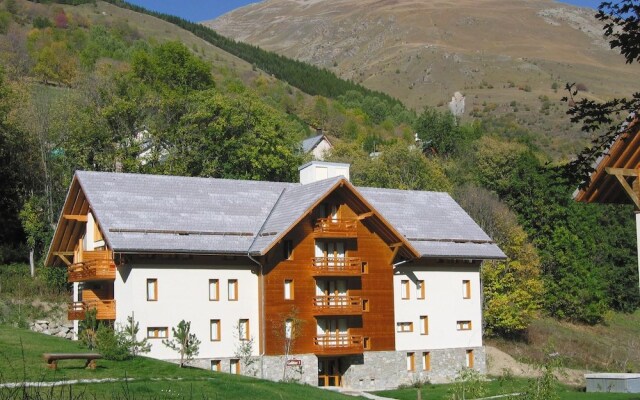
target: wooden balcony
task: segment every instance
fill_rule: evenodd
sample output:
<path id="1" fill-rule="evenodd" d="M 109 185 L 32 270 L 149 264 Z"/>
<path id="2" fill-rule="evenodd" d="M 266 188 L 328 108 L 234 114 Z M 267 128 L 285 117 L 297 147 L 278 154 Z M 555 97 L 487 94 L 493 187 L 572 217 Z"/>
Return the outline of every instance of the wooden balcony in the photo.
<path id="1" fill-rule="evenodd" d="M 362 273 L 362 262 L 360 258 L 352 257 L 335 258 L 333 257 L 329 258 L 325 257 L 317 257 L 312 259 L 313 271 L 313 276 L 360 276 Z"/>
<path id="2" fill-rule="evenodd" d="M 353 237 L 357 237 L 357 219 L 345 219 L 321 218 L 316 221 L 314 229 L 315 236 L 318 237 L 338 238 Z"/>
<path id="3" fill-rule="evenodd" d="M 363 311 L 362 298 L 358 296 L 318 296 L 313 299 L 314 315 L 324 315 L 328 316 L 337 315 L 360 315 Z"/>
<path id="4" fill-rule="evenodd" d="M 314 337 L 315 355 L 346 355 L 363 353 L 364 349 L 363 342 L 363 337 L 359 335 L 340 334 L 338 335 L 325 335 Z"/>
<path id="5" fill-rule="evenodd" d="M 93 300 L 95 301 L 77 302 L 73 302 L 69 303 L 68 312 L 68 320 L 81 320 L 85 319 L 86 312 L 91 309 L 95 308 L 97 311 L 96 319 L 101 320 L 115 320 L 116 313 L 115 300 Z"/>
<path id="6" fill-rule="evenodd" d="M 82 261 L 71 264 L 68 268 L 68 282 L 80 282 L 104 280 L 115 280 L 116 274 L 116 266 L 112 258 L 111 252 L 102 250 L 103 251 L 87 251 L 82 254 Z"/>

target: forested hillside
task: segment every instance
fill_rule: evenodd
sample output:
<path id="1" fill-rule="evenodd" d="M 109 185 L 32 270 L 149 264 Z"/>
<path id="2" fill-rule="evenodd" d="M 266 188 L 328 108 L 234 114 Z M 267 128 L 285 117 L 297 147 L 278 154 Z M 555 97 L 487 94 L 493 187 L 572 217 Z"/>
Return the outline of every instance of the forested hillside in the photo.
<path id="1" fill-rule="evenodd" d="M 484 264 L 486 332 L 491 335 L 518 336 L 541 311 L 557 318 L 590 323 L 601 323 L 609 310 L 629 312 L 639 307 L 633 210 L 625 206 L 598 206 L 573 203 L 571 195 L 578 183 L 567 181 L 531 139 L 536 135 L 509 117 L 498 118 L 488 114 L 464 124 L 451 115 L 428 108 L 418 113 L 407 109 L 401 102 L 337 78 L 329 72 L 224 39 L 207 28 L 168 16 L 152 16 L 133 6 L 100 2 L 77 5 L 35 3 L 22 0 L 0 1 L 0 42 L 2 70 L 0 81 L 0 174 L 3 183 L 0 195 L 0 264 L 27 262 L 31 251 L 38 261 L 46 249 L 72 174 L 77 169 L 286 181 L 296 181 L 297 167 L 305 160 L 298 143 L 312 132 L 309 127 L 323 127 L 337 144 L 329 159 L 350 162 L 354 184 L 407 189 L 449 191 L 500 245 L 510 259 Z M 37 278 L 55 281 L 49 273 Z"/>

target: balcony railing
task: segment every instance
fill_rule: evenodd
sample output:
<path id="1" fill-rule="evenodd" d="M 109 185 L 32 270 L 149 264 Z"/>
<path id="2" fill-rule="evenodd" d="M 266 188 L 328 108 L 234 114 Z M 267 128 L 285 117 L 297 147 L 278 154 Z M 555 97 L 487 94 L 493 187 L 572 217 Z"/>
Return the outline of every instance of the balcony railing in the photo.
<path id="1" fill-rule="evenodd" d="M 321 218 L 316 221 L 314 229 L 315 236 L 328 237 L 357 237 L 357 219 L 343 219 L 325 218 Z"/>
<path id="2" fill-rule="evenodd" d="M 71 264 L 68 268 L 68 282 L 79 282 L 103 280 L 115 280 L 116 274 L 116 267 L 110 251 L 87 251 L 82 254 L 83 261 L 78 262 Z"/>
<path id="3" fill-rule="evenodd" d="M 85 319 L 86 313 L 88 311 L 95 308 L 97 310 L 96 319 L 101 320 L 114 320 L 116 315 L 115 300 L 94 300 L 90 301 L 73 302 L 69 304 L 68 311 L 68 320 L 81 320 Z"/>
<path id="4" fill-rule="evenodd" d="M 312 259 L 312 262 L 315 276 L 357 276 L 362 274 L 362 262 L 360 258 L 354 257 L 317 257 Z"/>
<path id="5" fill-rule="evenodd" d="M 338 335 L 323 335 L 314 338 L 315 354 L 322 355 L 339 355 L 358 354 L 364 352 L 363 337 L 359 335 L 340 334 Z"/>
<path id="6" fill-rule="evenodd" d="M 347 296 L 336 295 L 332 296 L 317 296 L 313 299 L 314 315 L 355 315 L 362 314 L 363 310 L 362 302 L 362 298 L 358 296 Z"/>

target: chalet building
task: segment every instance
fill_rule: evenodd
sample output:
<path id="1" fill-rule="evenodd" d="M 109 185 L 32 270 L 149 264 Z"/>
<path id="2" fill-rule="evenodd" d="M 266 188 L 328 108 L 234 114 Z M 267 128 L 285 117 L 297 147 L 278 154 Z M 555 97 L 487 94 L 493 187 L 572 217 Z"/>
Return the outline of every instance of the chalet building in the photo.
<path id="1" fill-rule="evenodd" d="M 311 137 L 306 139 L 301 142 L 302 151 L 306 154 L 310 154 L 314 160 L 318 160 L 320 161 L 324 160 L 326 153 L 330 151 L 333 147 L 327 136 L 323 133 L 322 129 L 317 129 L 318 135 Z"/>
<path id="2" fill-rule="evenodd" d="M 451 379 L 464 366 L 485 372 L 485 355 L 482 342 L 481 284 L 479 274 L 481 260 L 505 258 L 504 254 L 447 193 L 355 187 L 349 182 L 349 165 L 313 161 L 300 168 L 300 183 L 287 183 L 91 172 L 77 172 L 73 178 L 45 264 L 69 268 L 69 281 L 74 283 L 74 299 L 69 308 L 69 319 L 81 320 L 88 309 L 96 308 L 99 319 L 122 325 L 132 314 L 151 343 L 150 357 L 175 361 L 179 355 L 162 344 L 180 320 L 190 321 L 192 330 L 202 342 L 196 366 L 276 380 L 291 379 L 318 386 L 338 386 L 365 390 L 391 388 L 422 377 L 435 381 Z M 254 357 L 248 365 L 238 349 L 248 343 Z"/>

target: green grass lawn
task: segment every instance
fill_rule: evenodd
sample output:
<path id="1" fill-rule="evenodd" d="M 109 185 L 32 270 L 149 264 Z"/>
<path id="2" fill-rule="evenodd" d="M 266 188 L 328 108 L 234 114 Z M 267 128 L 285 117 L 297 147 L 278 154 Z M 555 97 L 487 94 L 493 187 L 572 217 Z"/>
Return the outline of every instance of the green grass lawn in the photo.
<path id="1" fill-rule="evenodd" d="M 414 388 L 383 391 L 374 393 L 380 396 L 401 400 L 417 400 L 417 391 L 421 389 L 421 398 L 424 400 L 444 400 L 450 398 L 450 390 L 453 386 L 449 384 L 443 384 L 439 385 L 427 385 L 419 389 Z M 640 394 L 598 393 L 587 393 L 574 388 L 564 386 L 560 386 L 558 395 L 561 400 L 569 400 L 573 399 L 584 400 L 640 400 Z M 520 393 L 524 392 L 531 381 L 527 379 L 517 378 L 509 379 L 495 379 L 487 383 L 487 390 L 483 397 L 495 396 L 498 395 Z"/>
<path id="2" fill-rule="evenodd" d="M 353 397 L 345 396 L 306 385 L 280 383 L 193 368 L 180 368 L 174 364 L 142 357 L 126 361 L 97 360 L 98 366 L 96 370 L 84 369 L 84 361 L 68 360 L 60 361 L 56 371 L 48 370 L 41 354 L 48 352 L 87 352 L 80 343 L 36 333 L 27 330 L 0 325 L 0 383 L 32 381 L 39 382 L 78 379 L 132 378 L 130 382 L 122 382 L 68 385 L 52 388 L 28 389 L 24 392 L 17 389 L 0 389 L 0 399 L 29 398 L 42 399 L 80 399 L 84 398 L 111 399 L 191 398 L 196 399 L 304 399 L 308 400 L 323 399 L 353 399 Z"/>

